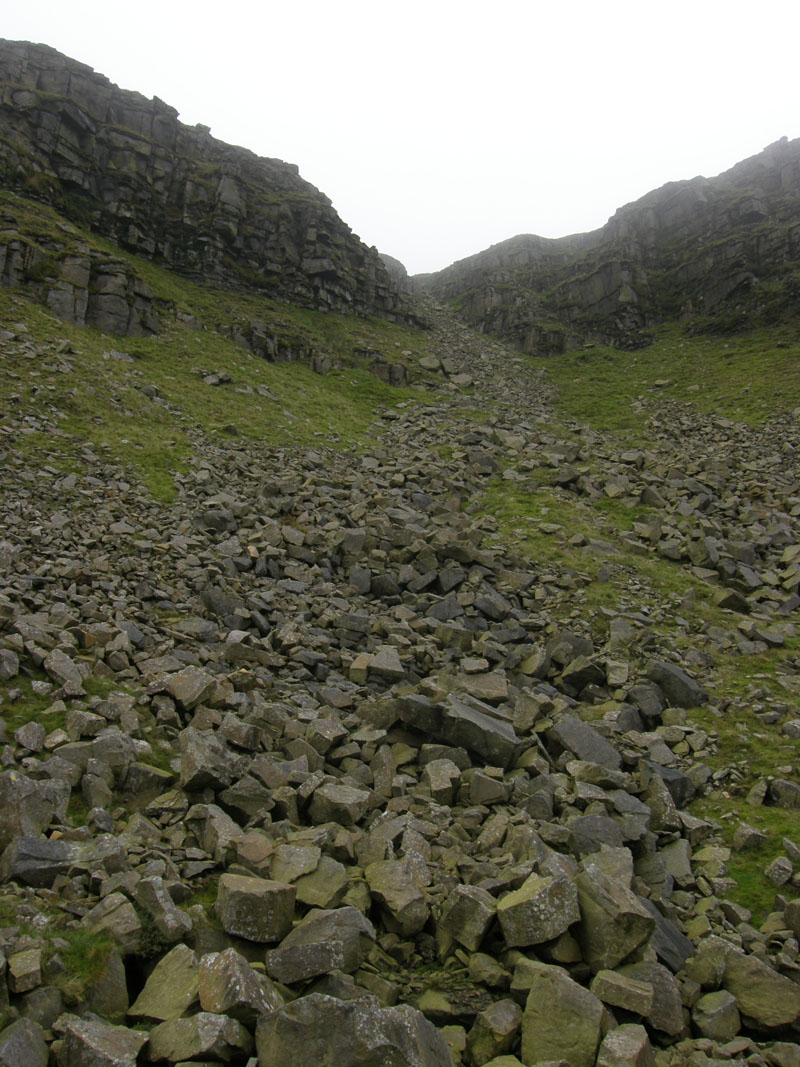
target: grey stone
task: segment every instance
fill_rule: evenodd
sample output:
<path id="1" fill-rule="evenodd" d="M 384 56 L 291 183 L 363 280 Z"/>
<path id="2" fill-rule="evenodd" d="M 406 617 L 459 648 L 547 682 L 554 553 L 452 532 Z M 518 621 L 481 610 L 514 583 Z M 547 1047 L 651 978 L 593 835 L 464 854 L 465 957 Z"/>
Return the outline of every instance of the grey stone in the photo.
<path id="1" fill-rule="evenodd" d="M 497 915 L 506 943 L 510 947 L 523 947 L 538 944 L 556 938 L 581 918 L 576 885 L 569 878 L 542 876 L 532 873 L 520 887 L 501 898 L 497 906 Z"/>
<path id="2" fill-rule="evenodd" d="M 422 1013 L 406 1005 L 394 1008 L 382 1008 L 314 993 L 303 997 L 259 1020 L 256 1029 L 256 1044 L 259 1067 L 283 1067 L 290 1062 L 321 1065 L 346 1064 L 350 1067 L 375 1067 L 379 1064 L 391 1064 L 395 1067 L 453 1067 L 451 1053 L 443 1038 Z"/>
<path id="3" fill-rule="evenodd" d="M 198 999 L 199 977 L 198 961 L 194 951 L 182 944 L 172 949 L 158 961 L 135 1002 L 131 1005 L 128 1014 L 135 1018 L 145 1018 L 163 1021 L 182 1017 Z"/>
<path id="4" fill-rule="evenodd" d="M 200 1012 L 190 1017 L 171 1020 L 159 1024 L 150 1033 L 149 1055 L 152 1061 L 166 1060 L 172 1063 L 201 1060 L 217 1063 L 241 1063 L 254 1051 L 253 1039 L 248 1031 L 240 1022 L 227 1016 L 204 1012 Z"/>
<path id="5" fill-rule="evenodd" d="M 653 660 L 648 667 L 648 677 L 659 685 L 671 706 L 685 708 L 691 708 L 699 706 L 708 701 L 708 695 L 701 688 L 697 682 L 681 668 L 671 663 L 658 660 Z"/>
<path id="6" fill-rule="evenodd" d="M 573 980 L 560 967 L 533 965 L 530 989 L 523 1016 L 522 1031 L 522 1061 L 526 1064 L 539 1064 L 551 1060 L 564 1060 L 572 1067 L 594 1067 L 598 1050 L 606 1023 L 606 1012 L 600 1000 Z"/>
<path id="7" fill-rule="evenodd" d="M 648 940 L 655 926 L 655 922 L 638 897 L 622 883 L 611 878 L 590 862 L 579 870 L 575 880 L 578 890 L 581 918 L 579 937 L 586 961 L 594 972 L 604 969 L 614 969 L 623 961 Z"/>
<path id="8" fill-rule="evenodd" d="M 227 933 L 257 942 L 267 943 L 280 941 L 288 932 L 292 924 L 296 894 L 295 886 L 273 881 L 227 873 L 219 878 L 216 906 L 216 912 L 224 929 Z"/>
<path id="9" fill-rule="evenodd" d="M 252 1026 L 259 1017 L 279 1008 L 283 1002 L 280 995 L 268 978 L 257 973 L 243 956 L 234 949 L 230 948 L 218 953 L 206 954 L 200 959 L 198 977 L 198 994 L 202 1011 L 231 1017 L 248 1027 Z"/>
<path id="10" fill-rule="evenodd" d="M 0 1032 L 0 1067 L 48 1067 L 49 1052 L 41 1027 L 31 1019 L 21 1018 L 11 1023 Z"/>
<path id="11" fill-rule="evenodd" d="M 148 1037 L 146 1033 L 119 1026 L 113 1026 L 99 1020 L 85 1019 L 70 1014 L 62 1016 L 54 1027 L 62 1036 L 62 1045 L 58 1055 L 58 1067 L 137 1067 L 141 1051 L 147 1043 Z"/>

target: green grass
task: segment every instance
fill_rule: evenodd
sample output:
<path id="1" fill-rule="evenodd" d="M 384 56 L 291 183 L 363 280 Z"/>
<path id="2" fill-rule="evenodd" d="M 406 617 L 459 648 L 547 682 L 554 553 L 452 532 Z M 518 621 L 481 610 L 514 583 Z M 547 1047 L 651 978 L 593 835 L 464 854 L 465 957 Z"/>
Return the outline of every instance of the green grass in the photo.
<path id="1" fill-rule="evenodd" d="M 572 580 L 547 608 L 552 619 L 568 623 L 576 611 L 593 620 L 593 636 L 599 648 L 607 638 L 603 608 L 614 612 L 650 607 L 650 629 L 660 643 L 681 651 L 703 646 L 709 628 L 733 634 L 739 617 L 713 604 L 714 587 L 698 580 L 685 565 L 665 559 L 652 552 L 642 555 L 628 548 L 622 539 L 636 521 L 646 520 L 650 510 L 639 505 L 631 507 L 619 498 L 586 499 L 545 483 L 546 469 L 531 480 L 531 488 L 492 478 L 481 501 L 481 511 L 496 518 L 498 528 L 488 539 L 520 554 L 541 575 L 551 574 Z M 733 854 L 727 869 L 737 884 L 726 896 L 751 910 L 758 925 L 774 905 L 777 888 L 764 877 L 765 866 L 784 851 L 780 841 L 785 835 L 800 843 L 800 813 L 768 806 L 752 807 L 746 803 L 747 793 L 758 780 L 775 774 L 778 767 L 797 767 L 797 744 L 757 718 L 753 693 L 761 692 L 763 701 L 791 702 L 778 679 L 788 684 L 794 674 L 780 674 L 783 661 L 793 662 L 800 652 L 800 639 L 788 625 L 784 647 L 744 655 L 737 646 L 714 651 L 712 704 L 687 712 L 687 720 L 711 735 L 712 747 L 701 758 L 714 771 L 733 768 L 737 777 L 691 804 L 692 813 L 718 822 L 724 838 L 729 844 L 741 819 L 765 831 L 769 838 L 758 850 Z M 585 545 L 573 543 L 575 537 L 605 542 L 612 548 L 594 556 Z M 624 654 L 639 670 L 655 652 L 639 653 L 634 650 Z M 563 528 L 553 533 L 544 532 L 541 523 L 555 523 Z M 638 590 L 636 603 L 629 603 L 633 582 Z"/>
<path id="2" fill-rule="evenodd" d="M 764 870 L 777 857 L 786 853 L 781 842 L 785 836 L 797 842 L 800 829 L 800 813 L 770 806 L 751 807 L 740 796 L 717 794 L 694 801 L 691 812 L 699 817 L 710 819 L 717 825 L 726 843 L 732 847 L 734 833 L 740 822 L 745 822 L 767 835 L 766 841 L 757 848 L 740 852 L 733 851 L 727 865 L 729 875 L 737 884 L 726 893 L 726 898 L 750 910 L 753 914 L 752 923 L 758 927 L 775 907 L 775 898 L 779 894 L 795 896 L 793 887 L 778 887 L 765 878 Z"/>
<path id="3" fill-rule="evenodd" d="M 756 425 L 800 405 L 800 378 L 797 373 L 800 345 L 797 326 L 791 325 L 726 336 L 690 336 L 677 324 L 655 328 L 653 345 L 632 353 L 599 345 L 575 350 L 546 362 L 546 378 L 558 387 L 557 410 L 562 417 L 575 419 L 599 429 L 625 435 L 627 440 L 646 441 L 645 418 L 656 412 L 663 399 L 684 402 L 701 411 Z"/>
<path id="4" fill-rule="evenodd" d="M 61 256 L 78 251 L 80 241 L 113 258 L 125 261 L 153 290 L 161 313 L 162 333 L 150 338 L 120 338 L 64 323 L 28 299 L 32 292 L 0 290 L 0 322 L 21 325 L 20 336 L 32 343 L 33 351 L 7 349 L 0 372 L 0 404 L 7 415 L 40 420 L 15 434 L 8 462 L 11 466 L 45 464 L 60 472 L 82 473 L 86 465 L 79 451 L 86 441 L 129 469 L 157 500 L 169 503 L 177 494 L 175 478 L 188 470 L 196 450 L 206 441 L 259 441 L 268 445 L 309 444 L 356 448 L 367 445 L 376 411 L 405 402 L 430 400 L 420 385 L 434 379 L 416 370 L 418 357 L 428 352 L 426 333 L 376 318 L 348 316 L 303 309 L 255 294 L 215 290 L 185 279 L 151 262 L 125 253 L 108 241 L 66 224 L 52 209 L 0 191 L 0 210 L 12 232 L 21 234 L 38 257 L 35 274 L 40 281 L 54 271 Z M 301 362 L 273 364 L 233 344 L 218 329 L 253 323 L 296 353 L 314 352 L 329 357 L 335 369 L 323 377 Z M 370 370 L 375 362 L 405 364 L 415 381 L 414 388 L 393 388 L 380 381 Z M 230 384 L 214 387 L 202 379 L 213 372 L 230 375 Z M 190 330 L 177 315 L 194 316 L 204 328 Z M 65 340 L 72 349 L 67 354 L 57 351 Z M 131 360 L 115 358 L 115 351 L 127 354 Z"/>
<path id="5" fill-rule="evenodd" d="M 42 944 L 44 949 L 42 960 L 44 966 L 56 953 L 64 966 L 63 971 L 55 974 L 52 981 L 62 992 L 68 1005 L 72 1006 L 80 1002 L 91 988 L 97 985 L 102 976 L 114 946 L 106 934 L 89 932 L 77 925 L 73 917 L 55 905 L 48 905 L 41 897 L 31 898 L 27 890 L 17 890 L 12 887 L 3 887 L 0 891 L 0 928 L 16 928 L 20 934 Z M 52 943 L 56 938 L 65 944 L 57 948 Z"/>

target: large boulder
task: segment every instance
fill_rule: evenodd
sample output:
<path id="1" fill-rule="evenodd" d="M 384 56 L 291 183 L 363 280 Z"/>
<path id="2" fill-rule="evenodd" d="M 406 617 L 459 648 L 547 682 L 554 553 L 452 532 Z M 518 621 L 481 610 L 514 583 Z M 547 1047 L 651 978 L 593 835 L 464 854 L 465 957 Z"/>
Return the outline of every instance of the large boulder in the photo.
<path id="1" fill-rule="evenodd" d="M 534 968 L 522 1023 L 522 1060 L 525 1065 L 534 1065 L 549 1061 L 565 1061 L 572 1067 L 594 1067 L 598 1049 L 606 1027 L 606 1010 L 599 999 L 572 979 L 559 967 L 533 964 Z"/>
<path id="2" fill-rule="evenodd" d="M 382 906 L 385 920 L 391 928 L 405 937 L 411 936 L 419 932 L 428 920 L 430 912 L 422 892 L 416 882 L 412 865 L 407 859 L 379 861 L 371 864 L 366 868 L 365 877 L 371 893 Z"/>
<path id="3" fill-rule="evenodd" d="M 53 1026 L 62 1037 L 62 1044 L 58 1056 L 59 1067 L 136 1067 L 140 1061 L 139 1056 L 148 1039 L 146 1032 L 108 1024 L 97 1019 L 84 1019 L 74 1015 L 68 1014 L 60 1017 Z M 21 1067 L 31 1061 L 20 1060 L 14 1067 Z"/>
<path id="4" fill-rule="evenodd" d="M 14 769 L 0 774 L 0 849 L 4 849 L 16 838 L 22 835 L 37 837 L 48 827 L 55 810 L 55 805 L 45 792 L 44 784 L 29 778 Z"/>
<path id="5" fill-rule="evenodd" d="M 267 943 L 280 941 L 289 931 L 293 922 L 296 888 L 291 885 L 259 878 L 227 873 L 219 878 L 216 906 L 216 913 L 226 933 L 256 942 Z"/>
<path id="6" fill-rule="evenodd" d="M 571 924 L 581 919 L 576 885 L 567 877 L 554 877 L 531 874 L 520 888 L 509 893 L 498 902 L 497 915 L 506 943 L 510 947 L 523 947 L 537 944 L 554 939 L 567 930 Z"/>
<path id="7" fill-rule="evenodd" d="M 200 961 L 198 979 L 198 991 L 202 1011 L 232 1017 L 246 1026 L 252 1026 L 257 1018 L 279 1008 L 282 1004 L 282 998 L 267 977 L 257 973 L 244 957 L 232 947 L 221 952 L 205 954 Z"/>
<path id="8" fill-rule="evenodd" d="M 452 1067 L 451 1053 L 443 1038 L 422 1013 L 406 1005 L 394 1008 L 381 1008 L 375 1005 L 341 1000 L 322 994 L 310 994 L 295 1001 L 281 1009 L 259 1019 L 256 1030 L 257 1067 L 285 1067 L 290 1063 L 314 1065 L 318 1067 L 375 1067 L 386 1064 L 395 1067 Z"/>
<path id="9" fill-rule="evenodd" d="M 580 869 L 575 880 L 577 886 L 581 917 L 579 936 L 584 958 L 594 972 L 604 969 L 614 969 L 649 939 L 655 927 L 655 921 L 636 895 L 621 882 L 612 878 L 590 862 Z"/>
<path id="10" fill-rule="evenodd" d="M 179 1018 L 198 1000 L 199 978 L 198 960 L 194 952 L 185 945 L 179 944 L 160 959 L 151 973 L 139 995 L 127 1013 L 131 1016 L 162 1021 Z"/>
<path id="11" fill-rule="evenodd" d="M 738 1009 L 747 1024 L 758 1030 L 766 1032 L 780 1028 L 796 1026 L 800 1023 L 800 990 L 797 984 L 775 971 L 765 963 L 753 956 L 731 951 L 726 957 L 723 984 L 724 988 L 736 998 Z"/>

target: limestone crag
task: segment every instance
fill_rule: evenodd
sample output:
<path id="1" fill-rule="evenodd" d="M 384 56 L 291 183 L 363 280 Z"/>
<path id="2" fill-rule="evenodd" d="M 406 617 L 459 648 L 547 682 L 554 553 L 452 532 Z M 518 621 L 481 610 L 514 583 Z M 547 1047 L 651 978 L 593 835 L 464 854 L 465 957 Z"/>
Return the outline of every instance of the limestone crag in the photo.
<path id="1" fill-rule="evenodd" d="M 624 452 L 583 427 L 556 428 L 539 378 L 524 364 L 508 386 L 509 352 L 431 308 L 441 378 L 437 399 L 377 412 L 368 452 L 212 444 L 196 431 L 196 460 L 171 507 L 158 504 L 99 449 L 84 445 L 71 473 L 29 467 L 24 435 L 57 427 L 9 419 L 0 478 L 6 521 L 0 545 L 0 685 L 11 710 L 29 687 L 45 704 L 41 715 L 4 732 L 0 781 L 0 876 L 16 922 L 0 932 L 4 956 L 0 995 L 13 1021 L 0 1032 L 0 1062 L 111 1063 L 326 1063 L 415 1067 L 652 1064 L 662 1067 L 735 1061 L 771 1067 L 797 1063 L 800 1028 L 798 909 L 800 850 L 788 837 L 777 869 L 775 907 L 760 930 L 728 896 L 730 850 L 715 825 L 688 812 L 693 797 L 737 792 L 743 774 L 736 764 L 717 769 L 717 735 L 690 718 L 697 706 L 723 717 L 730 698 L 718 691 L 713 658 L 723 648 L 755 656 L 795 635 L 800 553 L 796 422 L 767 425 L 761 431 L 664 406 L 653 416 L 648 450 Z M 625 533 L 641 555 L 665 558 L 720 592 L 729 625 L 709 627 L 690 602 L 660 598 L 607 541 L 586 541 L 586 558 L 603 555 L 604 577 L 541 562 L 494 539 L 496 521 L 480 511 L 485 488 L 497 476 L 527 483 L 545 465 L 564 499 L 647 498 L 654 520 Z M 748 801 L 791 809 L 800 803 L 789 701 L 761 709 L 752 729 L 786 731 L 787 761 Z M 78 989 L 64 983 L 57 915 L 70 931 L 102 932 L 111 940 L 103 968 Z M 618 583 L 618 608 L 595 615 L 584 602 L 593 581 Z M 2 341 L 6 353 L 35 346 L 20 325 Z M 475 383 L 493 410 L 484 422 L 474 420 Z M 800 663 L 785 659 L 785 685 L 796 688 Z"/>
<path id="2" fill-rule="evenodd" d="M 715 178 L 672 182 L 619 209 L 604 227 L 590 233 L 552 240 L 530 235 L 516 236 L 434 274 L 420 277 L 417 282 L 440 300 L 453 303 L 466 323 L 508 340 L 526 352 L 545 355 L 561 351 L 587 339 L 633 348 L 647 344 L 649 327 L 666 320 L 682 319 L 700 328 L 732 329 L 756 321 L 768 323 L 795 313 L 800 260 L 800 225 L 797 220 L 800 197 L 800 141 L 783 139 Z"/>
<path id="3" fill-rule="evenodd" d="M 403 322 L 414 318 L 410 302 L 398 289 L 377 252 L 365 246 L 338 217 L 327 198 L 299 176 L 296 166 L 261 157 L 214 139 L 206 128 L 181 125 L 176 111 L 163 102 L 120 89 L 89 68 L 43 45 L 0 41 L 0 179 L 5 186 L 52 205 L 75 222 L 117 242 L 122 248 L 155 260 L 186 275 L 291 300 L 308 307 L 382 315 Z M 97 284 L 92 264 L 81 263 L 77 270 L 88 270 L 89 322 L 93 321 L 91 295 Z M 72 266 L 67 265 L 60 277 L 66 286 L 76 285 Z M 139 317 L 130 333 L 154 328 Z M 25 272 L 25 254 L 16 257 L 13 270 Z M 69 311 L 62 303 L 52 309 Z M 81 313 L 68 317 L 81 322 Z"/>

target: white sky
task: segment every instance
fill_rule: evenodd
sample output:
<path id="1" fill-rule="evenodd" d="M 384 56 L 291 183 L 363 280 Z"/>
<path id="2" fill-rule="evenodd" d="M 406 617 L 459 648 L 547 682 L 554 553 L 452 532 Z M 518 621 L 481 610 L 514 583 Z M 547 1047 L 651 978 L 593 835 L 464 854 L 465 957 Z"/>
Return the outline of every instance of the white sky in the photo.
<path id="1" fill-rule="evenodd" d="M 216 138 L 298 164 L 302 175 L 328 195 L 342 218 L 367 243 L 402 260 L 411 273 L 435 270 L 521 232 L 554 237 L 598 228 L 622 205 L 669 181 L 719 173 L 782 136 L 800 137 L 797 84 L 800 7 L 796 0 L 554 0 L 402 0 L 271 0 L 234 2 L 127 0 L 5 0 L 0 11 L 0 37 L 43 42 L 93 67 L 122 87 L 157 96 L 178 109 L 182 122 L 207 124 Z"/>

